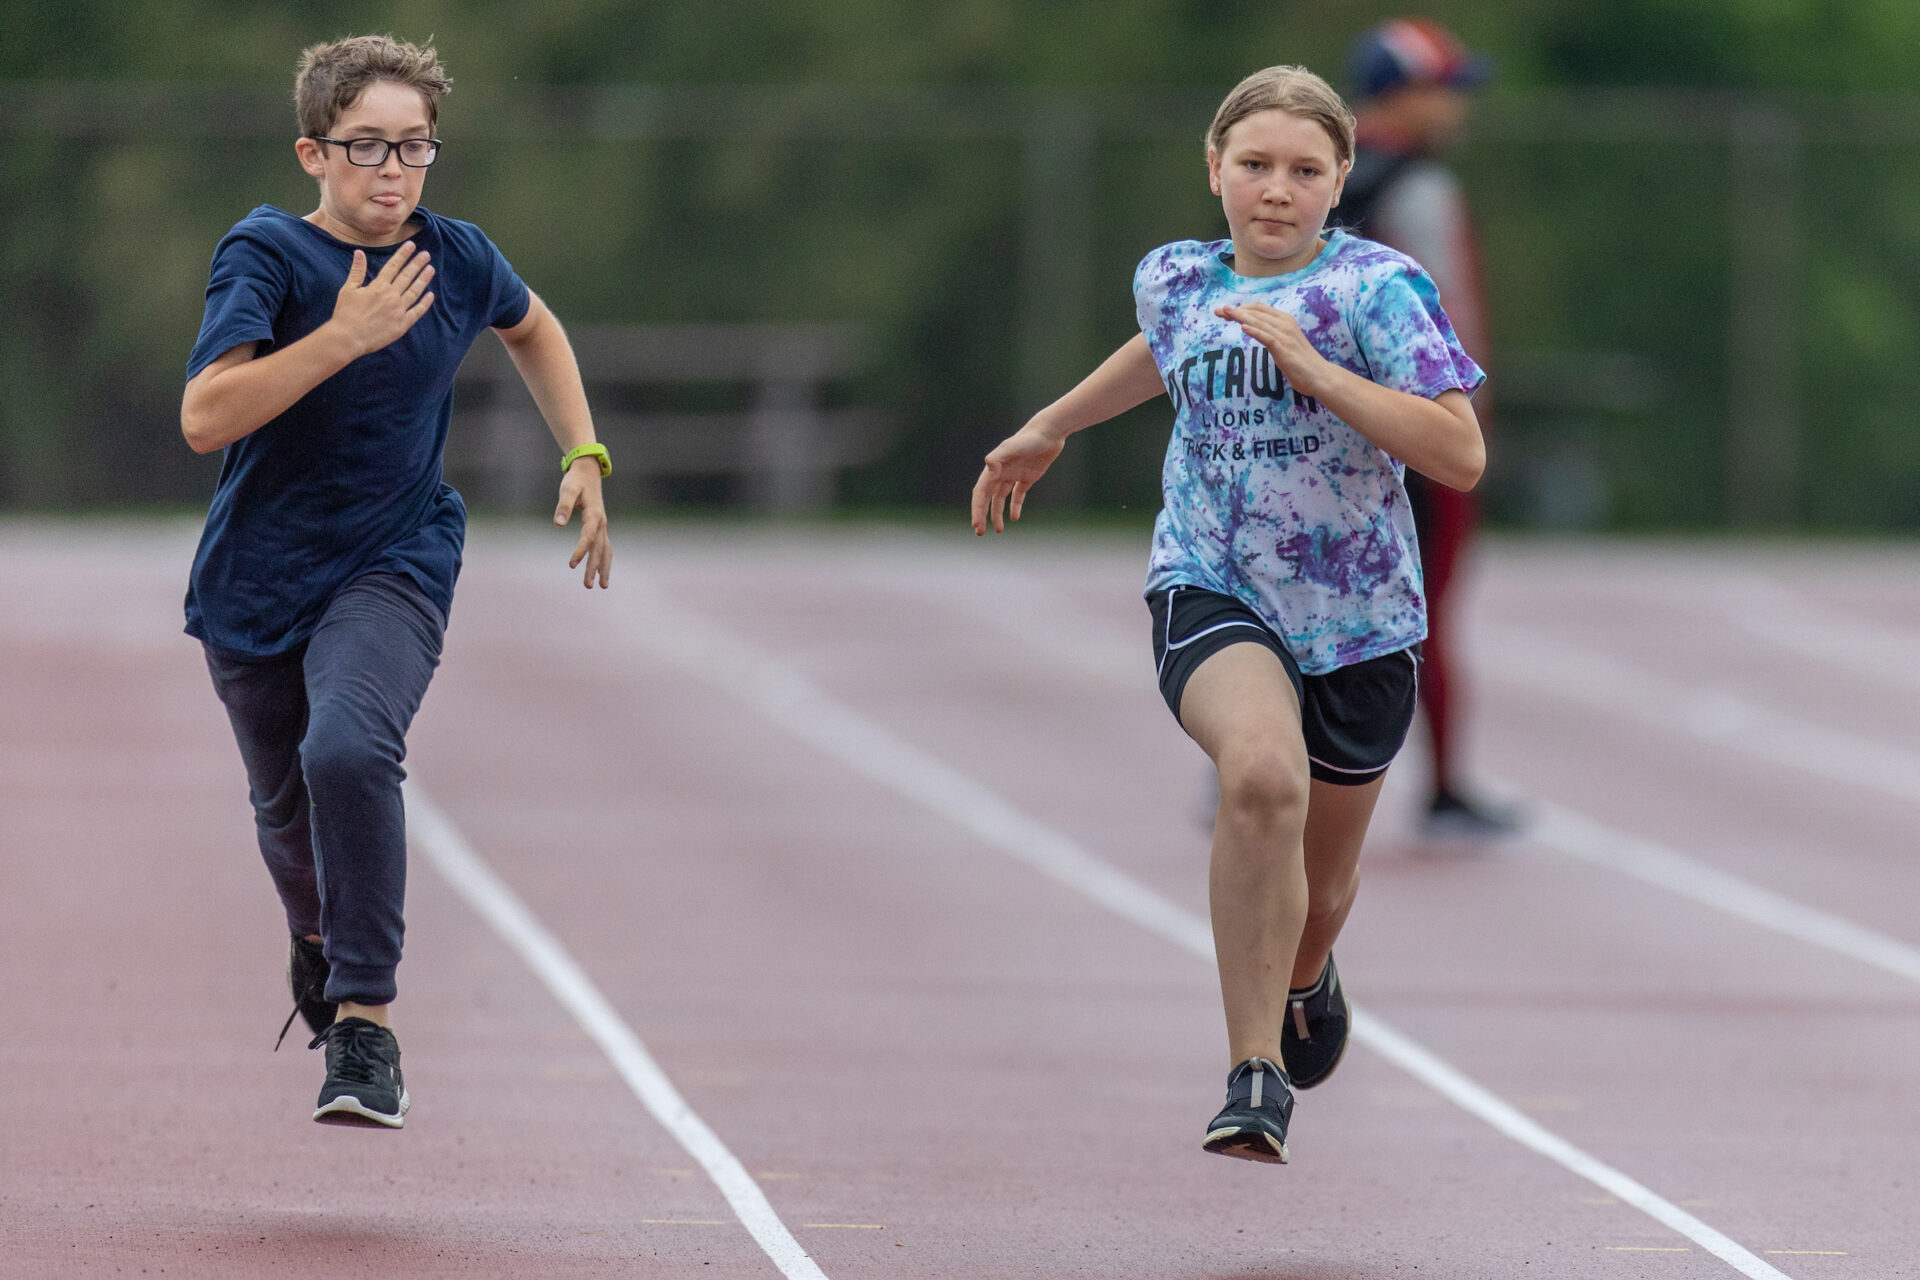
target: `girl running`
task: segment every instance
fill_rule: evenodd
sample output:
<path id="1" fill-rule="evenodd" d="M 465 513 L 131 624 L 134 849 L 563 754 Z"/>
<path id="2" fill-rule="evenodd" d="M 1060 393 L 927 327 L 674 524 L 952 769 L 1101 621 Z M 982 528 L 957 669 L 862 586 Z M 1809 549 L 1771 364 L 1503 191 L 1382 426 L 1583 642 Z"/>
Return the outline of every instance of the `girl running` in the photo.
<path id="1" fill-rule="evenodd" d="M 1357 893 L 1358 856 L 1386 769 L 1404 741 L 1414 712 L 1418 645 L 1426 633 L 1425 604 L 1403 469 L 1464 491 L 1479 480 L 1485 452 L 1469 396 L 1485 379 L 1458 343 L 1429 276 L 1408 256 L 1324 225 L 1352 163 L 1354 117 L 1326 81 L 1300 67 L 1272 67 L 1245 78 L 1222 103 L 1205 138 L 1210 187 L 1222 200 L 1230 239 L 1168 244 L 1144 258 L 1133 281 L 1141 333 L 990 453 L 971 497 L 974 532 L 1002 531 L 1073 434 L 1165 393 L 1176 409 L 1146 587 L 1160 688 L 1174 716 L 1215 763 L 1220 787 L 1208 885 L 1231 1064 L 1225 1106 L 1206 1129 L 1206 1151 L 1283 1163 L 1294 1089 L 1315 1086 L 1334 1070 L 1346 1046 L 1350 1013 L 1330 951 Z"/>

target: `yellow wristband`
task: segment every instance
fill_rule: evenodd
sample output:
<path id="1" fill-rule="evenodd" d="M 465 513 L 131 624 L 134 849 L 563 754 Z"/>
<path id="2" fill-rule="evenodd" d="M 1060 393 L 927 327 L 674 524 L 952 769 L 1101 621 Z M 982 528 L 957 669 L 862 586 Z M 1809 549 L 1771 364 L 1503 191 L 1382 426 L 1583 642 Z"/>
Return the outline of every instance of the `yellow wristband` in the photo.
<path id="1" fill-rule="evenodd" d="M 604 445 L 599 443 L 590 443 L 575 447 L 564 454 L 562 462 L 563 473 L 569 470 L 574 462 L 580 458 L 592 456 L 596 458 L 603 478 L 610 475 L 612 468 L 608 451 Z"/>

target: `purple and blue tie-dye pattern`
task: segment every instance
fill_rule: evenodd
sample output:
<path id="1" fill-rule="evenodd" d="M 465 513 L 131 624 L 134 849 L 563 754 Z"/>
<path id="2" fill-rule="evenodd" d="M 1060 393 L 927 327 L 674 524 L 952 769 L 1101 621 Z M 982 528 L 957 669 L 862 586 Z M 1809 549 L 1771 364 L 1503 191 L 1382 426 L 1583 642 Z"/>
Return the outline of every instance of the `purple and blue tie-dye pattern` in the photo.
<path id="1" fill-rule="evenodd" d="M 1451 389 L 1475 391 L 1486 377 L 1460 347 L 1431 280 L 1412 258 L 1336 229 L 1313 264 L 1286 276 L 1242 277 L 1225 264 L 1231 241 L 1175 243 L 1149 253 L 1135 273 L 1138 320 L 1178 412 L 1163 469 L 1164 506 L 1157 522 L 1146 590 L 1190 585 L 1239 597 L 1283 637 L 1305 674 L 1318 674 L 1406 648 L 1426 635 L 1425 603 L 1411 517 L 1402 483 L 1403 466 L 1312 399 L 1290 388 L 1261 344 L 1212 312 L 1220 305 L 1259 301 L 1292 315 L 1323 357 L 1378 384 L 1429 399 Z"/>

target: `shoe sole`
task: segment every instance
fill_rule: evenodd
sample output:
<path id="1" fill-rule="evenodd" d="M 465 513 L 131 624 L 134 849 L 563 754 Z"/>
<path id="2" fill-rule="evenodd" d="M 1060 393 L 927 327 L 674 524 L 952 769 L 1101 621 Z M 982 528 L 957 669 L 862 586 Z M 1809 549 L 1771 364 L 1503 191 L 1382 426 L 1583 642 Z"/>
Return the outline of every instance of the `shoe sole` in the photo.
<path id="1" fill-rule="evenodd" d="M 403 1127 L 405 1114 L 410 1106 L 410 1097 L 403 1089 L 397 1113 L 384 1113 L 369 1108 L 350 1095 L 343 1095 L 317 1108 L 311 1118 L 318 1123 L 351 1126 L 399 1129 Z"/>
<path id="2" fill-rule="evenodd" d="M 1209 1132 L 1203 1142 L 1203 1149 L 1213 1154 L 1260 1162 L 1282 1164 L 1288 1163 L 1289 1155 L 1286 1144 L 1263 1130 L 1229 1126 Z"/>

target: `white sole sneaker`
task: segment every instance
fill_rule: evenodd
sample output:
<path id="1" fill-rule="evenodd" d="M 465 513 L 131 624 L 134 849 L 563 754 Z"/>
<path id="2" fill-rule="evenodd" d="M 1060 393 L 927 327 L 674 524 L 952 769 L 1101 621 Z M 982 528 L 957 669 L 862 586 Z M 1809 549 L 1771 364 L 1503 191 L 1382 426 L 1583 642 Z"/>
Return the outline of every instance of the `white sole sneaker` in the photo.
<path id="1" fill-rule="evenodd" d="M 312 1117 L 315 1122 L 344 1125 L 373 1126 L 397 1129 L 404 1127 L 404 1117 L 410 1106 L 410 1095 L 403 1090 L 399 1100 L 398 1112 L 394 1114 L 382 1113 L 366 1107 L 357 1099 L 349 1095 L 343 1095 L 316 1109 Z"/>

